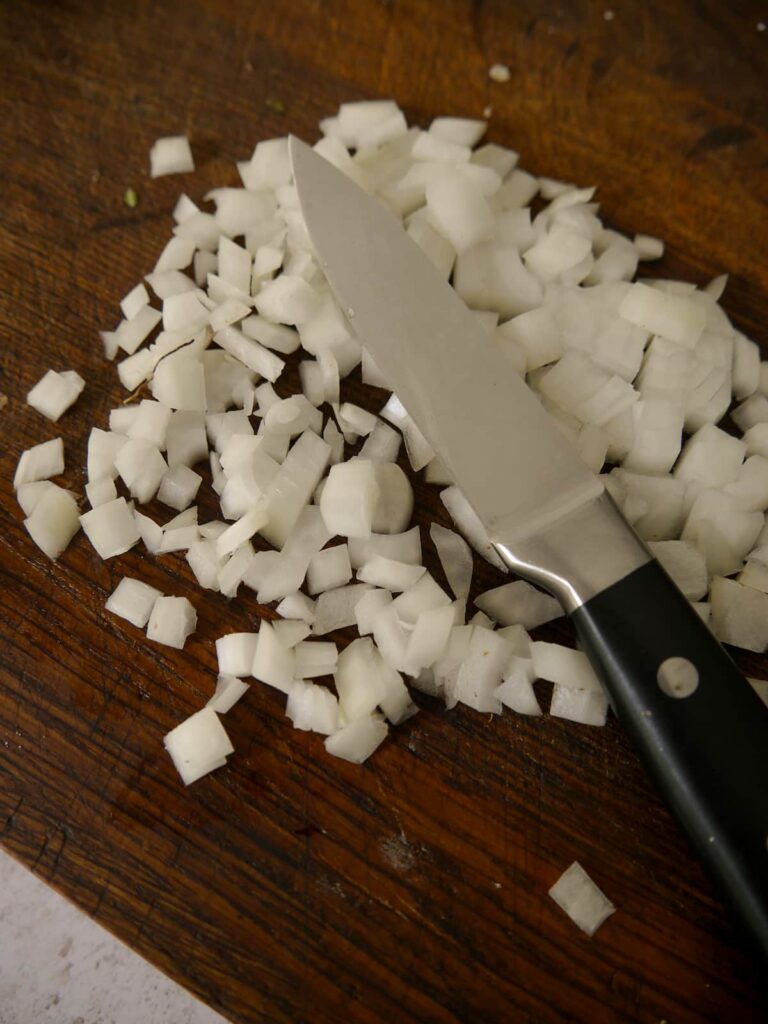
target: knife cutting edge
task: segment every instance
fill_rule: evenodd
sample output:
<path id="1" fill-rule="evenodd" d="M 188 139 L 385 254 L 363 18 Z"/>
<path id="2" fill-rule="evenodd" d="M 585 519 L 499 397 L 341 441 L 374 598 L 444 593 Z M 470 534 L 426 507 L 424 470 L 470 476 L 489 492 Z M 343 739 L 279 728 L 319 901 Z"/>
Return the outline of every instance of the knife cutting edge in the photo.
<path id="1" fill-rule="evenodd" d="M 388 209 L 294 136 L 289 147 L 303 216 L 325 276 L 361 341 L 484 524 L 496 550 L 509 568 L 557 596 L 575 626 L 581 645 L 604 684 L 614 710 L 692 844 L 721 887 L 725 898 L 764 954 L 768 953 L 768 713 L 742 674 L 625 520 L 602 486 L 450 285 L 443 279 Z"/>

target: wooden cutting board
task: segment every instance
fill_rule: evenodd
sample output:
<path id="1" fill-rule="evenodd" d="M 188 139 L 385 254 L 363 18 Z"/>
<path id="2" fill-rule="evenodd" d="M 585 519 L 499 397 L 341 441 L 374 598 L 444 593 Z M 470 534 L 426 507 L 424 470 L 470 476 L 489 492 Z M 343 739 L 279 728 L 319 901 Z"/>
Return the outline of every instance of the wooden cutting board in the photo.
<path id="1" fill-rule="evenodd" d="M 479 116 L 490 105 L 489 139 L 522 151 L 522 165 L 535 173 L 598 186 L 604 216 L 619 229 L 660 234 L 669 246 L 659 271 L 702 283 L 725 270 L 732 274 L 724 304 L 738 327 L 763 342 L 768 311 L 766 249 L 766 33 L 759 31 L 760 4 L 702 2 L 517 2 L 230 2 L 15 3 L 0 7 L 0 224 L 3 426 L 1 468 L 0 836 L 5 847 L 123 940 L 236 1022 L 697 1022 L 765 1021 L 764 971 L 752 961 L 615 722 L 596 730 L 548 718 L 484 717 L 462 707 L 448 715 L 432 700 L 361 769 L 326 757 L 320 739 L 291 729 L 279 694 L 256 685 L 226 721 L 237 751 L 227 767 L 186 790 L 162 748 L 162 736 L 211 695 L 215 672 L 214 639 L 272 614 L 249 593 L 232 602 L 197 589 L 182 558 L 145 559 L 138 551 L 102 564 L 81 534 L 55 566 L 29 542 L 10 485 L 19 451 L 57 433 L 66 440 L 68 484 L 81 490 L 85 431 L 125 397 L 102 355 L 97 330 L 116 324 L 118 301 L 151 267 L 170 231 L 170 209 L 182 189 L 199 201 L 211 186 L 238 183 L 233 162 L 249 156 L 255 141 L 292 131 L 314 140 L 317 121 L 346 100 L 392 95 L 420 125 L 441 114 Z M 182 653 L 148 644 L 140 632 L 103 612 L 104 599 L 124 574 L 138 576 L 197 605 L 200 628 Z M 581 862 L 619 909 L 591 941 L 546 896 L 551 884 L 574 859 Z M 23 403 L 27 391 L 48 367 L 77 369 L 89 383 L 77 407 L 52 426 Z M 148 150 L 155 137 L 188 133 L 198 165 L 195 174 L 149 181 Z M 417 522 L 446 521 L 433 488 L 419 487 Z M 476 572 L 476 592 L 502 582 L 485 563 Z M 494 84 L 486 72 L 498 60 L 512 69 L 509 84 Z M 767 677 L 766 659 L 738 655 L 748 674 Z M 352 393 L 374 410 L 382 396 L 353 384 Z M 540 634 L 573 641 L 564 624 Z M 139 194 L 135 210 L 123 203 L 128 187 Z"/>

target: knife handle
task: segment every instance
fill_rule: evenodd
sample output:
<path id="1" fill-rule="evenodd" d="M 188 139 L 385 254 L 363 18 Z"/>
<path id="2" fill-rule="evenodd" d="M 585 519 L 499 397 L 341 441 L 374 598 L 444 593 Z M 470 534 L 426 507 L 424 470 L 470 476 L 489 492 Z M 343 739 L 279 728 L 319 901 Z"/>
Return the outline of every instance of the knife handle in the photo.
<path id="1" fill-rule="evenodd" d="M 650 561 L 569 613 L 584 650 L 604 684 L 617 717 L 634 742 L 649 771 L 728 902 L 768 957 L 768 710 L 689 603 L 654 559 Z"/>

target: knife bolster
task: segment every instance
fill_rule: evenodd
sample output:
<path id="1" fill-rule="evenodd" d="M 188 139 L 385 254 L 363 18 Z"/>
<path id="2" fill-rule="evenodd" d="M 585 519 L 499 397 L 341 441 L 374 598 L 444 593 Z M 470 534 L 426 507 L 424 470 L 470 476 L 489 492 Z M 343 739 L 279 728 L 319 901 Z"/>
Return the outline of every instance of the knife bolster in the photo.
<path id="1" fill-rule="evenodd" d="M 652 559 L 651 554 L 626 521 L 609 495 L 605 491 L 599 497 L 568 513 L 536 535 L 508 542 L 502 539 L 494 541 L 494 547 L 507 566 L 515 573 L 546 590 L 558 599 L 569 614 Z"/>

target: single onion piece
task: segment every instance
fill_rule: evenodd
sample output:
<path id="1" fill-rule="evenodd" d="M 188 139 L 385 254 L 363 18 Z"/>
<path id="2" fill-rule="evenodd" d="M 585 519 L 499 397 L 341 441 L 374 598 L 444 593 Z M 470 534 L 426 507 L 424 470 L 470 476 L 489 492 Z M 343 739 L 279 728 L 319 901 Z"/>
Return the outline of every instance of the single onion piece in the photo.
<path id="1" fill-rule="evenodd" d="M 358 764 L 362 763 L 381 745 L 388 733 L 388 727 L 383 717 L 379 715 L 371 715 L 354 720 L 328 737 L 325 742 L 325 750 L 333 756 Z"/>
<path id="2" fill-rule="evenodd" d="M 26 399 L 27 403 L 49 419 L 55 422 L 68 408 L 72 406 L 82 392 L 85 386 L 85 382 L 81 376 L 74 371 L 65 371 L 58 373 L 50 369 L 43 377 L 28 393 Z"/>
<path id="3" fill-rule="evenodd" d="M 47 480 L 42 480 L 21 484 L 16 492 L 16 498 L 25 515 L 30 516 L 45 493 L 49 490 L 58 486 Z"/>
<path id="4" fill-rule="evenodd" d="M 184 597 L 159 596 L 155 602 L 147 626 L 147 638 L 156 642 L 178 649 L 183 649 L 188 636 L 193 633 L 197 625 L 197 615 L 193 605 Z"/>
<path id="5" fill-rule="evenodd" d="M 190 172 L 194 170 L 194 163 L 188 139 L 183 136 L 171 136 L 157 139 L 150 152 L 150 176 L 154 178 L 165 175 Z"/>
<path id="6" fill-rule="evenodd" d="M 601 727 L 605 725 L 608 708 L 608 699 L 604 693 L 585 689 L 579 689 L 560 683 L 556 683 L 553 690 L 549 711 L 550 715 L 582 724 Z"/>
<path id="7" fill-rule="evenodd" d="M 430 527 L 430 536 L 434 544 L 442 567 L 449 585 L 457 598 L 466 600 L 470 589 L 473 570 L 473 562 L 470 548 L 464 539 L 458 534 L 434 522 Z"/>
<path id="8" fill-rule="evenodd" d="M 380 555 L 373 555 L 357 572 L 357 580 L 397 592 L 406 590 L 414 584 L 426 571 L 425 566 L 418 566 L 386 558 Z"/>
<path id="9" fill-rule="evenodd" d="M 501 685 L 494 691 L 494 695 L 503 705 L 520 714 L 535 716 L 541 716 L 542 711 L 530 681 L 524 669 L 517 668 L 511 673 L 506 675 Z"/>
<path id="10" fill-rule="evenodd" d="M 124 576 L 105 604 L 105 610 L 125 619 L 138 628 L 144 628 L 148 622 L 157 599 L 162 596 L 160 591 L 139 580 Z"/>
<path id="11" fill-rule="evenodd" d="M 478 553 L 493 565 L 504 572 L 508 571 L 507 567 L 493 546 L 485 528 L 474 510 L 459 489 L 454 485 L 441 492 L 440 499 L 460 532 Z"/>
<path id="12" fill-rule="evenodd" d="M 363 538 L 370 537 L 380 490 L 377 482 L 374 463 L 366 460 L 358 459 L 353 461 L 332 466 L 320 502 L 320 510 L 330 534 L 348 537 Z"/>
<path id="13" fill-rule="evenodd" d="M 382 677 L 378 672 L 372 671 L 374 646 L 371 638 L 366 636 L 357 639 L 347 646 L 339 656 L 334 678 L 342 713 L 348 722 L 371 714 L 386 696 L 386 691 Z"/>
<path id="14" fill-rule="evenodd" d="M 14 490 L 18 490 L 22 484 L 47 479 L 53 476 L 60 475 L 64 470 L 64 450 L 62 438 L 58 438 L 44 442 L 22 452 L 17 465 L 13 483 Z"/>
<path id="15" fill-rule="evenodd" d="M 340 722 L 339 706 L 336 696 L 325 687 L 297 680 L 293 684 L 288 695 L 286 707 L 286 715 L 292 722 L 295 728 L 302 730 L 310 730 L 325 735 L 333 734 L 338 730 Z"/>
<path id="16" fill-rule="evenodd" d="M 295 657 L 293 650 L 288 648 L 281 644 L 271 624 L 266 621 L 262 621 L 259 630 L 256 651 L 253 661 L 251 673 L 257 679 L 285 693 L 289 693 L 294 677 L 294 669 Z"/>
<path id="17" fill-rule="evenodd" d="M 237 677 L 239 678 L 251 675 L 258 642 L 259 633 L 232 633 L 217 639 L 215 643 L 219 671 L 221 675 Z"/>
<path id="18" fill-rule="evenodd" d="M 558 644 L 540 641 L 534 641 L 531 646 L 534 669 L 537 678 L 544 679 L 568 688 L 602 693 L 602 687 L 586 655 L 582 652 Z"/>
<path id="19" fill-rule="evenodd" d="M 600 926 L 616 909 L 587 874 L 578 862 L 574 862 L 549 890 L 549 895 L 580 929 L 591 937 Z"/>
<path id="20" fill-rule="evenodd" d="M 276 607 L 276 612 L 284 618 L 289 619 L 300 619 L 311 626 L 314 622 L 316 615 L 316 602 L 302 593 L 296 592 L 285 597 Z"/>
<path id="21" fill-rule="evenodd" d="M 25 528 L 36 545 L 52 560 L 57 559 L 67 546 L 80 528 L 79 514 L 76 500 L 68 491 L 52 484 L 41 494 L 29 516 L 24 521 Z"/>
<path id="22" fill-rule="evenodd" d="M 227 756 L 233 753 L 234 749 L 215 711 L 209 707 L 205 707 L 188 718 L 164 737 L 164 745 L 185 784 L 189 785 L 216 768 L 224 766 Z"/>
<path id="23" fill-rule="evenodd" d="M 311 596 L 348 583 L 352 577 L 352 570 L 349 557 L 349 550 L 346 544 L 324 549 L 312 557 L 307 573 L 307 588 Z"/>
<path id="24" fill-rule="evenodd" d="M 214 695 L 206 702 L 206 706 L 220 715 L 228 712 L 234 705 L 249 689 L 249 685 L 236 677 L 222 674 L 218 676 Z"/>
<path id="25" fill-rule="evenodd" d="M 378 534 L 398 534 L 406 529 L 411 519 L 414 503 L 413 489 L 404 471 L 395 462 L 373 462 L 373 468 L 375 479 L 379 492 L 372 523 L 372 532 Z"/>
<path id="26" fill-rule="evenodd" d="M 565 613 L 558 601 L 524 581 L 515 581 L 482 593 L 476 598 L 475 603 L 480 610 L 485 612 L 495 621 L 503 626 L 519 624 L 530 630 L 557 618 Z"/>
<path id="27" fill-rule="evenodd" d="M 141 537 L 131 509 L 123 496 L 95 508 L 79 517 L 83 530 L 99 556 L 103 559 L 111 558 L 125 552 L 135 545 Z"/>
<path id="28" fill-rule="evenodd" d="M 359 569 L 367 561 L 376 554 L 399 561 L 414 564 L 421 564 L 422 554 L 419 526 L 415 526 L 411 530 L 398 534 L 379 534 L 373 533 L 367 538 L 349 538 L 348 545 L 352 569 Z"/>
<path id="29" fill-rule="evenodd" d="M 295 660 L 294 676 L 298 679 L 321 677 L 335 673 L 338 662 L 338 650 L 335 643 L 328 641 L 307 641 L 302 639 L 294 646 Z M 276 627 L 280 624 L 275 622 Z"/>
<path id="30" fill-rule="evenodd" d="M 419 579 L 397 597 L 394 602 L 394 607 L 401 622 L 408 625 L 415 625 L 418 619 L 425 611 L 453 606 L 448 595 L 436 582 L 429 572 L 424 572 Z"/>

